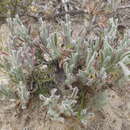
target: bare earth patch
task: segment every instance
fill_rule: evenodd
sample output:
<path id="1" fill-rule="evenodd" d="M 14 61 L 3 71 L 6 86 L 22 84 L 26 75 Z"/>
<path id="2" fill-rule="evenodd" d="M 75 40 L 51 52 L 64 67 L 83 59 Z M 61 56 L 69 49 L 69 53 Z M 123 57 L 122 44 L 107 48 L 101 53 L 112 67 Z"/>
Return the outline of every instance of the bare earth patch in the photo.
<path id="1" fill-rule="evenodd" d="M 95 111 L 95 116 L 92 117 L 88 119 L 86 128 L 82 126 L 80 122 L 76 119 L 72 117 L 68 118 L 66 118 L 64 123 L 59 122 L 55 121 L 50 121 L 48 117 L 46 115 L 46 111 L 40 102 L 36 101 L 30 104 L 28 109 L 24 110 L 19 109 L 18 104 L 18 102 L 14 101 L 0 101 L 0 130 L 24 130 L 25 128 L 29 130 L 129 130 L 130 128 L 130 98 L 127 92 L 125 96 L 121 97 L 116 94 L 117 93 L 112 90 L 108 89 L 109 90 L 106 90 L 109 96 L 108 101 L 108 103 L 103 107 L 102 107 L 100 111 Z"/>

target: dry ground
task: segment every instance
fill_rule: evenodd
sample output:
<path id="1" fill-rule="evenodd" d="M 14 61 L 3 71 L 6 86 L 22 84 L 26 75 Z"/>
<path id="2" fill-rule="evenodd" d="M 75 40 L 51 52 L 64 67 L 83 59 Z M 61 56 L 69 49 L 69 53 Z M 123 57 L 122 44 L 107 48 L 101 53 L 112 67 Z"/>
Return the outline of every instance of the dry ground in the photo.
<path id="1" fill-rule="evenodd" d="M 108 89 L 107 91 L 106 89 L 109 98 L 108 99 L 108 103 L 99 111 L 94 110 L 95 115 L 89 117 L 88 119 L 86 128 L 83 127 L 77 119 L 71 117 L 67 119 L 66 119 L 64 123 L 54 121 L 50 121 L 46 115 L 46 111 L 42 106 L 41 108 L 41 103 L 37 102 L 37 100 L 30 105 L 29 109 L 25 110 L 19 110 L 17 104 L 19 103 L 15 101 L 0 101 L 0 130 L 130 130 L 130 99 L 129 92 L 125 93 L 126 94 L 122 96 L 118 96 L 116 92 L 112 90 Z"/>

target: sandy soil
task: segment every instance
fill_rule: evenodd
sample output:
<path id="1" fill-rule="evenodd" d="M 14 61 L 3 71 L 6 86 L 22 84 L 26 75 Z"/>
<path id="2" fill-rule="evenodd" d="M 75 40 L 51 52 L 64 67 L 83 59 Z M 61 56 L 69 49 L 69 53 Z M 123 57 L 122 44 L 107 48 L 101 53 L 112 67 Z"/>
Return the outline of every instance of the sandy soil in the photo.
<path id="1" fill-rule="evenodd" d="M 44 107 L 42 107 L 42 104 L 36 100 L 31 103 L 30 104 L 28 109 L 24 110 L 19 109 L 18 102 L 14 101 L 0 101 L 0 130 L 130 130 L 130 97 L 127 92 L 126 95 L 122 97 L 123 96 L 118 96 L 115 91 L 108 89 L 107 91 L 106 89 L 108 96 L 108 102 L 100 111 L 94 110 L 95 115 L 93 117 L 89 118 L 87 124 L 86 128 L 82 126 L 80 122 L 76 119 L 71 117 L 66 119 L 64 123 L 59 122 L 55 121 L 50 121 L 48 117 L 46 115 L 46 111 Z"/>

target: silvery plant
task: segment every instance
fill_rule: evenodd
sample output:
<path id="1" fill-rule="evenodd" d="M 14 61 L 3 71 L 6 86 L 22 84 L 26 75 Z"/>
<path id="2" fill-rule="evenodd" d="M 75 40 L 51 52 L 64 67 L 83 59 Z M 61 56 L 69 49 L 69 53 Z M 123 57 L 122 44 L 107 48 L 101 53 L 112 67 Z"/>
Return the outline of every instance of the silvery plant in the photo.
<path id="1" fill-rule="evenodd" d="M 35 57 L 33 51 L 33 49 L 30 44 L 31 44 L 31 39 L 29 35 L 28 34 L 27 30 L 23 24 L 22 23 L 18 16 L 15 17 L 17 18 L 11 19 L 12 18 L 7 19 L 9 28 L 10 28 L 11 33 L 10 35 L 10 39 L 7 44 L 6 52 L 1 51 L 2 53 L 0 58 L 1 62 L 0 64 L 1 66 L 1 70 L 6 73 L 7 73 L 10 78 L 10 81 L 16 86 L 17 96 L 15 97 L 19 97 L 21 100 L 22 103 L 23 101 L 22 107 L 25 108 L 27 101 L 28 103 L 29 97 L 29 93 L 26 86 L 26 76 L 32 71 L 34 64 Z M 23 105 L 24 103 L 24 107 Z"/>
<path id="2" fill-rule="evenodd" d="M 85 104 L 86 98 L 86 94 L 89 93 L 94 97 L 104 87 L 113 87 L 119 85 L 122 81 L 125 82 L 130 80 L 130 71 L 128 68 L 130 61 L 130 40 L 128 36 L 128 31 L 124 32 L 124 35 L 122 39 L 114 40 L 117 39 L 118 27 L 118 20 L 114 20 L 113 18 L 109 19 L 108 23 L 108 27 L 104 29 L 96 35 L 91 35 L 95 33 L 93 32 L 86 36 L 84 30 L 75 38 L 73 38 L 73 31 L 70 20 L 66 22 L 61 22 L 61 30 L 55 32 L 52 26 L 48 24 L 40 18 L 38 23 L 39 27 L 37 38 L 33 38 L 30 32 L 30 28 L 25 26 L 17 15 L 14 19 L 8 19 L 8 25 L 11 31 L 10 40 L 8 44 L 7 51 L 2 53 L 0 58 L 1 62 L 0 65 L 2 70 L 6 72 L 9 76 L 11 80 L 15 85 L 17 89 L 18 96 L 21 100 L 22 108 L 24 109 L 28 103 L 30 98 L 30 94 L 32 94 L 28 88 L 27 80 L 29 75 L 31 75 L 35 68 L 44 68 L 44 65 L 46 70 L 51 70 L 48 74 L 43 73 L 45 77 L 43 80 L 46 81 L 47 76 L 52 77 L 51 84 L 50 86 L 50 82 L 44 82 L 43 87 L 46 83 L 46 88 L 49 87 L 50 94 L 47 96 L 42 93 L 38 93 L 43 103 L 48 109 L 48 114 L 52 119 L 64 121 L 62 116 L 69 116 L 73 115 L 83 119 L 83 110 L 87 110 L 88 105 Z M 103 100 L 105 99 L 100 96 L 96 96 Z M 35 84 L 31 89 L 35 88 Z M 34 83 L 37 84 L 36 80 Z M 43 72 L 46 71 L 42 69 Z M 30 80 L 34 80 L 33 78 Z M 87 112 L 84 113 L 88 114 Z"/>
<path id="3" fill-rule="evenodd" d="M 84 93 L 90 89 L 94 92 L 91 93 L 97 93 L 96 90 L 100 91 L 101 88 L 105 86 L 110 87 L 114 87 L 117 85 L 123 85 L 120 83 L 124 82 L 124 83 L 130 80 L 130 70 L 128 69 L 128 65 L 130 62 L 130 53 L 129 49 L 130 45 L 130 40 L 128 35 L 128 31 L 124 32 L 124 37 L 116 42 L 117 36 L 118 20 L 114 20 L 112 17 L 111 19 L 109 19 L 108 27 L 106 28 L 96 36 L 96 35 L 91 37 L 88 35 L 89 36 L 80 35 L 76 38 L 72 38 L 72 33 L 73 31 L 70 22 L 64 23 L 62 23 L 62 27 L 63 29 L 61 33 L 63 37 L 63 47 L 62 49 L 58 41 L 58 37 L 59 33 L 52 34 L 51 37 L 44 37 L 47 31 L 44 31 L 44 35 L 41 34 L 41 36 L 47 44 L 46 45 L 47 49 L 49 46 L 51 56 L 55 59 L 59 58 L 57 59 L 61 60 L 62 58 L 62 67 L 64 71 L 62 72 L 65 74 L 64 85 L 68 86 L 69 90 L 72 90 L 76 85 L 79 90 L 78 94 L 77 95 L 77 101 L 80 100 L 80 103 L 75 104 L 81 106 L 77 109 L 78 111 L 81 107 L 80 115 L 81 114 L 84 107 L 83 107 L 82 103 L 81 103 L 84 99 L 85 94 L 82 93 Z M 101 105 L 105 104 L 104 101 L 106 99 L 100 96 L 106 94 L 102 92 L 98 96 L 96 95 L 96 98 L 100 97 L 98 101 Z M 49 107 L 54 103 L 48 103 Z M 41 22 L 42 23 L 42 27 L 44 27 L 45 23 Z M 61 50 L 62 50 L 66 53 L 64 54 L 63 54 Z M 51 115 L 53 114 L 49 112 L 50 116 Z M 69 91 L 67 94 L 70 95 Z M 68 55 L 65 55 L 67 53 L 68 51 Z M 84 96 L 80 96 L 83 94 Z M 45 97 L 41 99 L 45 99 Z M 72 113 L 74 114 L 74 110 Z M 44 30 L 45 28 L 41 29 Z"/>

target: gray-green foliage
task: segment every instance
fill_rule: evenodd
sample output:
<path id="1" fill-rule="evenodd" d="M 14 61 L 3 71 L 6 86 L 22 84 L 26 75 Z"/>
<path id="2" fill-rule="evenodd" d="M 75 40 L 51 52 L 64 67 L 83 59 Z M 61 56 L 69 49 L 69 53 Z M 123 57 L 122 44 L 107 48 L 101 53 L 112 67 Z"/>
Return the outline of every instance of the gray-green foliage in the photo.
<path id="1" fill-rule="evenodd" d="M 127 32 L 126 32 L 123 40 L 118 42 L 121 42 L 115 44 L 120 44 L 115 49 L 112 45 L 113 42 L 114 44 L 114 40 L 116 37 L 117 25 L 117 21 L 114 21 L 114 19 L 110 19 L 110 24 L 109 28 L 105 29 L 96 40 L 92 39 L 89 39 L 86 41 L 81 38 L 81 41 L 83 42 L 77 41 L 76 40 L 75 50 L 77 50 L 73 53 L 72 54 L 64 65 L 64 70 L 66 73 L 67 78 L 66 81 L 71 83 L 73 78 L 74 80 L 76 75 L 83 81 L 87 80 L 86 81 L 85 83 L 94 82 L 100 80 L 101 80 L 101 82 L 105 79 L 103 78 L 107 79 L 109 74 L 116 73 L 120 75 L 121 73 L 120 66 L 119 68 L 120 62 L 124 64 L 127 58 L 127 64 L 129 61 L 129 51 L 128 49 L 129 45 L 128 45 L 130 40 L 128 36 Z M 83 70 L 77 68 L 77 74 L 74 75 L 73 71 L 77 66 L 77 64 L 82 60 L 84 60 L 85 61 L 84 68 Z M 71 45 L 73 42 L 74 41 L 71 41 Z M 126 49 L 127 48 L 127 51 L 125 51 Z M 84 49 L 83 51 L 81 50 Z M 95 74 L 96 76 L 93 75 Z M 105 77 L 102 76 L 104 75 Z"/>
<path id="2" fill-rule="evenodd" d="M 76 100 L 77 96 L 78 90 L 79 89 L 75 88 L 70 91 L 72 91 L 71 95 L 67 96 L 69 97 L 65 96 L 64 96 L 62 100 L 60 100 L 60 95 L 56 95 L 56 91 L 58 90 L 54 89 L 51 91 L 51 95 L 50 97 L 46 97 L 42 95 L 39 96 L 41 100 L 45 101 L 44 102 L 44 107 L 45 105 L 48 109 L 47 114 L 49 114 L 50 115 L 52 120 L 58 120 L 64 122 L 64 118 L 60 116 L 62 115 L 60 114 L 64 114 L 66 116 L 75 116 L 76 113 L 75 113 L 73 108 L 77 102 Z"/>
<path id="3" fill-rule="evenodd" d="M 16 85 L 17 89 L 18 95 L 22 102 L 27 102 L 29 99 L 29 93 L 27 89 L 26 82 L 26 76 L 32 71 L 34 64 L 34 58 L 35 58 L 33 54 L 32 54 L 30 42 L 30 37 L 27 31 L 27 30 L 20 20 L 18 16 L 16 16 L 16 18 L 12 20 L 13 19 L 8 19 L 8 24 L 11 31 L 10 40 L 7 44 L 7 52 L 0 57 L 1 63 L 0 62 L 1 70 L 2 71 L 7 73 L 10 78 L 12 83 L 13 82 Z M 20 39 L 25 41 L 22 44 L 20 40 Z M 18 39 L 19 37 L 19 41 Z"/>
<path id="4" fill-rule="evenodd" d="M 14 89 L 8 87 L 8 85 L 6 85 L 0 84 L 0 98 L 7 99 L 15 99 L 16 97 L 15 98 L 15 94 L 14 91 L 15 93 Z"/>
<path id="5" fill-rule="evenodd" d="M 72 38 L 71 29 L 70 23 L 64 23 L 62 24 L 63 30 L 62 34 L 65 38 L 64 49 L 68 49 L 72 51 L 72 52 L 69 56 L 65 57 L 66 59 L 63 65 L 64 72 L 66 76 L 64 83 L 71 88 L 72 86 L 73 88 L 73 83 L 80 81 L 81 84 L 77 84 L 78 88 L 82 90 L 82 86 L 85 92 L 90 86 L 92 88 L 100 86 L 113 85 L 115 86 L 117 82 L 123 79 L 123 82 L 128 81 L 130 77 L 129 76 L 130 72 L 127 66 L 127 65 L 130 61 L 129 45 L 130 41 L 128 34 L 128 32 L 125 32 L 124 37 L 123 39 L 115 43 L 115 39 L 117 38 L 117 29 L 118 21 L 111 18 L 109 21 L 109 26 L 102 32 L 101 32 L 99 36 L 87 37 L 85 38 L 88 40 L 85 40 L 84 36 L 78 36 L 77 40 Z M 96 107 L 100 108 L 101 106 L 106 104 L 106 100 L 103 95 L 105 95 L 103 91 L 96 96 L 95 94 L 93 101 L 94 100 Z M 49 43 L 47 44 L 50 44 L 49 48 L 52 49 L 51 54 L 55 58 L 61 57 L 63 55 L 60 51 L 60 45 L 56 44 L 55 48 L 54 45 Z M 80 99 L 81 101 L 85 99 L 82 97 L 78 99 Z M 55 51 L 59 52 L 58 54 L 53 52 L 55 52 Z M 80 118 L 81 116 L 82 110 L 81 110 L 80 114 Z M 116 48 L 114 45 L 112 44 L 116 44 Z M 83 107 L 79 108 L 83 109 Z M 82 107 L 82 104 L 78 104 L 81 105 Z"/>
<path id="6" fill-rule="evenodd" d="M 80 118 L 82 118 L 82 110 L 86 109 L 85 102 L 85 94 L 88 89 L 92 89 L 94 92 L 98 93 L 94 88 L 99 86 L 101 88 L 109 84 L 113 85 L 122 79 L 125 81 L 130 79 L 130 72 L 127 66 L 130 62 L 130 55 L 129 46 L 130 40 L 126 31 L 124 35 L 124 38 L 116 42 L 115 40 L 117 36 L 117 20 L 111 19 L 109 21 L 109 26 L 97 35 L 90 35 L 86 36 L 79 34 L 76 39 L 72 37 L 73 32 L 70 21 L 67 23 L 63 22 L 61 28 L 63 29 L 59 32 L 50 30 L 53 28 L 50 24 L 50 28 L 41 18 L 39 21 L 39 35 L 35 40 L 30 33 L 29 28 L 25 27 L 17 15 L 15 19 L 8 19 L 8 23 L 11 30 L 11 38 L 8 45 L 7 50 L 8 50 L 1 58 L 1 64 L 0 62 L 1 69 L 5 71 L 10 77 L 17 87 L 18 94 L 24 109 L 30 98 L 30 91 L 26 88 L 28 88 L 27 83 L 28 76 L 32 75 L 33 70 L 37 67 L 42 67 L 46 64 L 46 68 L 42 71 L 52 69 L 52 71 L 49 75 L 49 77 L 53 76 L 51 80 L 56 86 L 57 84 L 56 88 L 62 89 L 61 87 L 67 86 L 70 92 L 64 93 L 64 91 L 57 95 L 55 89 L 50 93 L 53 94 L 49 97 L 42 95 L 39 97 L 44 100 L 44 104 L 48 109 L 48 114 L 54 119 L 58 119 L 62 120 L 60 117 L 61 113 L 70 116 L 71 115 L 76 115 Z M 57 83 L 61 81 L 56 78 L 58 74 L 65 75 L 59 87 Z M 105 105 L 103 100 L 100 104 L 99 102 L 103 97 L 99 94 L 101 96 L 92 96 L 99 97 L 98 104 Z M 30 82 L 36 84 L 38 80 L 34 80 Z M 59 72 L 55 71 L 56 66 L 58 66 L 57 68 Z M 43 82 L 49 79 L 43 78 Z M 43 73 L 45 78 L 47 76 Z M 63 76 L 59 76 L 60 79 Z M 48 83 L 46 87 L 49 87 Z M 76 87 L 79 89 L 74 89 Z M 52 89 L 48 90 L 51 91 Z"/>

